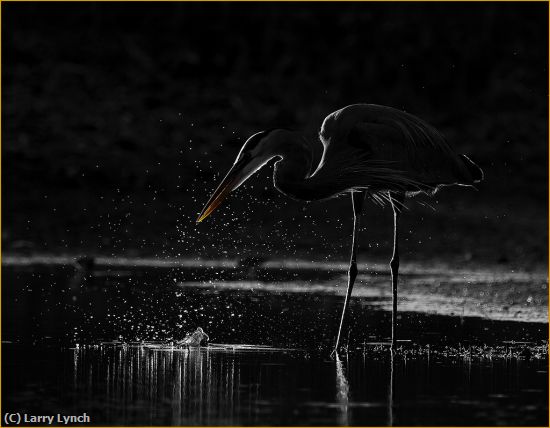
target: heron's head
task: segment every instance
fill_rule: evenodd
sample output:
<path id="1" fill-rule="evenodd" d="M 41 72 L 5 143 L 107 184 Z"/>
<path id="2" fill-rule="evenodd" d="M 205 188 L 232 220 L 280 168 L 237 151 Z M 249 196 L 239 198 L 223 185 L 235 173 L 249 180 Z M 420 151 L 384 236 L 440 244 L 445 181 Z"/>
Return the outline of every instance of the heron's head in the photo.
<path id="1" fill-rule="evenodd" d="M 284 135 L 287 131 L 280 129 L 258 132 L 247 139 L 235 160 L 233 165 L 217 188 L 211 196 L 199 216 L 196 222 L 201 222 L 211 214 L 227 197 L 231 192 L 237 188 L 262 167 L 279 154 L 279 146 L 284 139 Z"/>

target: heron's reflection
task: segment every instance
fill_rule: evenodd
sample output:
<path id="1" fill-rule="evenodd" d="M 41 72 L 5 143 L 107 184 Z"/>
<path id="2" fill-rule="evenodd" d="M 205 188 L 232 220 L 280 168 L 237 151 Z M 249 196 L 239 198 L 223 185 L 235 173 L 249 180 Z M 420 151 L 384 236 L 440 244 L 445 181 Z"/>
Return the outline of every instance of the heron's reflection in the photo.
<path id="1" fill-rule="evenodd" d="M 346 376 L 344 367 L 342 361 L 337 353 L 335 353 L 336 369 L 336 402 L 338 403 L 339 407 L 338 423 L 342 426 L 349 426 L 349 401 L 350 397 L 349 392 L 349 384 Z"/>
<path id="2" fill-rule="evenodd" d="M 388 405 L 388 426 L 394 426 L 395 419 L 394 421 L 395 414 L 394 410 L 395 396 L 395 353 L 393 349 L 390 349 L 390 378 L 389 382 Z"/>
<path id="3" fill-rule="evenodd" d="M 351 409 L 354 405 L 351 399 L 350 386 L 348 381 L 348 377 L 346 373 L 349 370 L 347 358 L 347 353 L 345 364 L 337 353 L 335 355 L 336 381 L 336 402 L 338 406 L 338 425 L 344 426 L 348 426 L 352 423 L 351 413 Z M 387 426 L 394 426 L 395 422 L 395 404 L 396 382 L 396 373 L 395 369 L 396 361 L 396 355 L 390 348 L 389 375 L 387 385 L 388 390 L 387 403 Z"/>
<path id="4" fill-rule="evenodd" d="M 301 376 L 287 362 L 295 362 L 294 357 L 271 354 L 259 354 L 207 347 L 182 349 L 159 344 L 129 345 L 114 343 L 76 348 L 72 356 L 72 394 L 91 397 L 93 407 L 100 409 L 100 418 L 114 425 L 148 424 L 155 425 L 241 425 L 243 420 L 253 425 L 267 421 L 291 423 L 287 415 L 300 406 L 295 392 L 281 386 L 289 384 L 280 381 L 282 377 Z M 317 401 L 315 397 L 327 397 L 318 389 L 300 389 L 301 401 L 312 405 L 312 417 L 322 417 L 323 422 L 346 427 L 364 419 L 366 412 L 382 424 L 394 425 L 403 418 L 396 418 L 395 396 L 396 392 L 396 361 L 400 356 L 390 355 L 390 359 L 362 359 L 337 355 L 332 365 L 322 365 L 322 376 L 328 368 L 333 374 L 332 393 L 328 409 L 325 401 Z M 388 393 L 377 394 L 380 389 Z"/>

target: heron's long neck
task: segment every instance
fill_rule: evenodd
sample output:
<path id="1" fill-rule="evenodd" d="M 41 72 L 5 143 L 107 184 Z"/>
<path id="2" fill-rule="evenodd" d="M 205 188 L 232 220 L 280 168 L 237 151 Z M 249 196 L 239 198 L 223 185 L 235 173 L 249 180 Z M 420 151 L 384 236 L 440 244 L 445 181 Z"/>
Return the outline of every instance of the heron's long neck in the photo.
<path id="1" fill-rule="evenodd" d="M 313 156 L 312 150 L 310 144 L 302 137 L 289 139 L 279 146 L 278 154 L 282 159 L 275 164 L 274 173 L 274 184 L 277 189 L 284 194 L 294 199 L 309 201 L 323 199 L 333 195 L 334 191 L 321 182 L 317 176 L 311 177 L 312 172 Z"/>

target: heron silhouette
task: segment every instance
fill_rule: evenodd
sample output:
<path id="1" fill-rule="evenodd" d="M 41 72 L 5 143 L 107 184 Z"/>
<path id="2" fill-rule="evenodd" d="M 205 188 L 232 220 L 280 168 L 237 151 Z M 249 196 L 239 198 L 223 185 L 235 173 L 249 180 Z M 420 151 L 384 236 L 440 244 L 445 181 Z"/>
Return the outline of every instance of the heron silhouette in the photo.
<path id="1" fill-rule="evenodd" d="M 483 179 L 483 171 L 465 155 L 455 153 L 440 132 L 418 117 L 390 107 L 371 104 L 356 104 L 347 106 L 328 115 L 323 122 L 319 135 L 324 148 L 322 157 L 317 167 L 313 169 L 313 153 L 307 140 L 299 133 L 284 129 L 276 129 L 255 133 L 243 145 L 232 167 L 209 199 L 196 222 L 201 222 L 211 214 L 229 194 L 272 159 L 276 158 L 273 175 L 275 188 L 291 198 L 303 201 L 324 200 L 343 193 L 351 193 L 354 221 L 347 290 L 334 350 L 337 352 L 357 272 L 356 259 L 360 218 L 365 197 L 370 197 L 376 203 L 382 205 L 386 202 L 392 206 L 394 223 L 393 253 L 390 264 L 392 288 L 392 350 L 396 345 L 397 290 L 399 263 L 399 220 L 405 198 L 420 193 L 432 195 L 442 186 L 455 185 L 471 186 Z"/>

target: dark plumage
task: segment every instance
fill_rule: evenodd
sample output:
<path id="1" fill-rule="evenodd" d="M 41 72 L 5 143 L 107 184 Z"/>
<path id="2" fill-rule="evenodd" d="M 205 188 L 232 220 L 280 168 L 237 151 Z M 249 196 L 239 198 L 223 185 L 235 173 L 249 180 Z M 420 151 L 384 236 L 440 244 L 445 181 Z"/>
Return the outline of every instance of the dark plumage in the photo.
<path id="1" fill-rule="evenodd" d="M 482 178 L 481 170 L 465 157 L 458 155 L 452 150 L 442 134 L 433 127 L 415 116 L 390 107 L 368 104 L 357 104 L 346 107 L 331 114 L 324 121 L 319 135 L 324 147 L 324 154 L 316 173 L 323 177 L 325 171 L 338 170 L 338 179 L 342 182 L 341 187 L 357 190 L 367 189 L 376 194 L 392 191 L 412 193 L 421 192 L 432 193 L 442 186 L 454 184 L 471 185 Z M 479 173 L 473 174 L 475 168 Z"/>
<path id="2" fill-rule="evenodd" d="M 466 156 L 455 153 L 440 132 L 430 125 L 417 117 L 390 107 L 371 104 L 355 104 L 343 108 L 328 115 L 322 124 L 319 136 L 324 148 L 322 158 L 317 167 L 313 169 L 313 153 L 307 140 L 298 133 L 281 129 L 276 129 L 255 134 L 247 140 L 241 149 L 234 164 L 203 209 L 196 222 L 201 222 L 213 212 L 228 195 L 273 158 L 277 158 L 274 169 L 274 185 L 279 191 L 295 199 L 307 201 L 326 199 L 347 192 L 351 192 L 354 212 L 354 232 L 347 293 L 336 343 L 337 348 L 357 270 L 356 264 L 357 234 L 364 197 L 368 196 L 378 203 L 390 202 L 394 213 L 394 251 L 391 263 L 393 298 L 392 345 L 396 345 L 397 281 L 399 263 L 398 240 L 398 220 L 405 197 L 421 192 L 433 195 L 441 186 L 456 185 L 471 186 L 483 179 L 483 171 Z"/>

